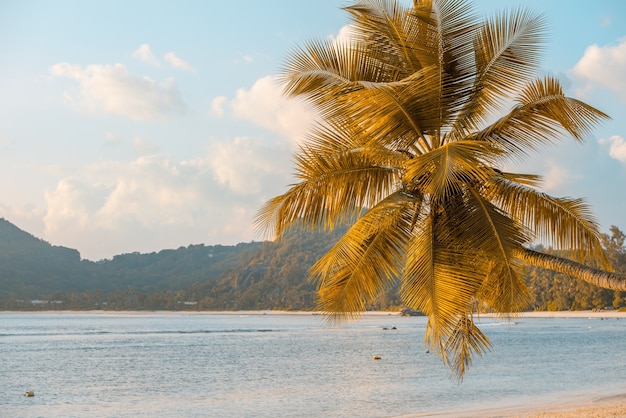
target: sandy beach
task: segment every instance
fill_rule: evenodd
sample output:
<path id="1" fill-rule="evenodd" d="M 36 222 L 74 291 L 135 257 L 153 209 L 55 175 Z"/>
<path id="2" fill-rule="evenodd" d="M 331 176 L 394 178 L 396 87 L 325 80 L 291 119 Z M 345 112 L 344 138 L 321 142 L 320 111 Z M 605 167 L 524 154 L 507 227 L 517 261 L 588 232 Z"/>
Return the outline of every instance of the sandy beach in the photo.
<path id="1" fill-rule="evenodd" d="M 584 401 L 576 402 L 576 401 L 565 404 L 555 403 L 554 405 L 532 406 L 520 408 L 487 409 L 464 414 L 440 415 L 445 417 L 488 418 L 610 418 L 621 418 L 626 417 L 626 392 L 624 394 Z"/>
<path id="2" fill-rule="evenodd" d="M 403 416 L 402 418 L 423 417 L 448 418 L 626 418 L 626 385 L 622 388 L 615 388 L 623 392 L 615 394 L 606 394 L 584 395 L 548 401 L 539 401 L 533 404 L 510 406 L 491 406 L 487 405 L 483 408 L 472 407 L 461 410 L 448 411 L 439 413 L 427 413 Z"/>
<path id="3" fill-rule="evenodd" d="M 541 311 L 525 312 L 517 315 L 520 317 L 533 318 L 600 318 L 598 319 L 607 318 L 626 318 L 626 312 L 622 312 L 615 310 L 603 310 L 599 311 L 552 311 L 554 312 L 546 311 Z"/>

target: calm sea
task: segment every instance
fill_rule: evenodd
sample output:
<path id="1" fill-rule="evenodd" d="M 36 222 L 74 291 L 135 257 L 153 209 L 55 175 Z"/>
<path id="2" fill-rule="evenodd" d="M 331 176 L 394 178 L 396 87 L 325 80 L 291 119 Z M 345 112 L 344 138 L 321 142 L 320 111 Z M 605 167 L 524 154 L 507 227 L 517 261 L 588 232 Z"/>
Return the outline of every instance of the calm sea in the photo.
<path id="1" fill-rule="evenodd" d="M 339 328 L 326 327 L 320 315 L 291 315 L 83 313 L 0 313 L 0 417 L 389 417 L 436 414 L 442 412 L 475 410 L 493 406 L 521 406 L 529 402 L 547 402 L 591 395 L 599 397 L 626 392 L 626 319 L 523 318 L 506 325 L 491 319 L 482 319 L 482 328 L 492 340 L 493 350 L 482 358 L 477 358 L 462 384 L 455 382 L 439 359 L 426 352 L 422 343 L 426 318 L 385 315 L 368 316 Z M 25 390 L 34 390 L 36 397 L 24 397 Z"/>

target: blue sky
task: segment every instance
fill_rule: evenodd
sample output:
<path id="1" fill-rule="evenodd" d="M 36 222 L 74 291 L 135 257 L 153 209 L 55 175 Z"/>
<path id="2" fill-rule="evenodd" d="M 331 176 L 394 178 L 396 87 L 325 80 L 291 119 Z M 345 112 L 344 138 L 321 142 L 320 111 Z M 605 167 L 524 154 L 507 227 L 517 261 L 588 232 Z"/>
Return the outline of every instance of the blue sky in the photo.
<path id="1" fill-rule="evenodd" d="M 97 260 L 132 251 L 147 252 L 199 243 L 227 245 L 263 239 L 251 225 L 255 212 L 267 199 L 283 192 L 292 179 L 291 155 L 313 118 L 302 103 L 283 99 L 275 80 L 290 49 L 310 38 L 336 37 L 347 22 L 347 14 L 339 9 L 346 1 L 292 1 L 282 0 L 226 2 L 186 1 L 32 1 L 4 0 L 0 2 L 0 204 L 0 216 L 50 243 L 78 249 L 84 258 Z M 604 232 L 613 224 L 626 231 L 626 2 L 611 0 L 584 1 L 478 0 L 473 3 L 481 16 L 503 8 L 522 6 L 546 15 L 550 28 L 543 65 L 544 72 L 559 76 L 569 95 L 581 99 L 609 114 L 613 118 L 596 129 L 583 145 L 566 140 L 510 168 L 545 176 L 544 190 L 556 196 L 584 197 L 595 212 Z"/>

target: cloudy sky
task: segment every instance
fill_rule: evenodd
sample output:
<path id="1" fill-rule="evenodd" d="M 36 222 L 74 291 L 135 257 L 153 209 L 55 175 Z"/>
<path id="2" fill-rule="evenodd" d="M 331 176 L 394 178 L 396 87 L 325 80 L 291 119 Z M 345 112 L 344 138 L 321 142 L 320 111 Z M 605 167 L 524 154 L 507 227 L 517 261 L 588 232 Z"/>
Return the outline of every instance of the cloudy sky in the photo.
<path id="1" fill-rule="evenodd" d="M 340 0 L 195 1 L 127 0 L 92 1 L 76 0 L 1 0 L 0 13 L 0 216 L 49 243 L 79 249 L 83 258 L 98 260 L 129 252 L 149 252 L 201 243 L 226 245 L 262 240 L 251 223 L 256 211 L 267 199 L 283 192 L 292 181 L 291 155 L 312 120 L 304 104 L 283 99 L 275 80 L 289 51 L 306 39 L 336 37 L 348 21 Z M 491 13 L 499 8 L 524 6 L 547 16 L 551 29 L 542 68 L 560 78 L 569 95 L 582 99 L 612 116 L 582 145 L 568 140 L 524 161 L 515 169 L 545 175 L 545 191 L 557 196 L 586 197 L 605 232 L 613 224 L 626 231 L 626 2 L 612 0 L 578 1 L 550 0 L 475 1 L 479 13 Z"/>

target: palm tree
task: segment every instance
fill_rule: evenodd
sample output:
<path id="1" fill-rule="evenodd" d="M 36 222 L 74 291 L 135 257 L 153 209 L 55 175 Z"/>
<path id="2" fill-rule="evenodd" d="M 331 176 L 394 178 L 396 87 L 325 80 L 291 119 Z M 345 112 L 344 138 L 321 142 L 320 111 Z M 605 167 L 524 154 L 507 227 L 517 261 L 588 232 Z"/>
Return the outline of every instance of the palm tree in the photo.
<path id="1" fill-rule="evenodd" d="M 295 157 L 297 183 L 265 204 L 257 216 L 257 224 L 277 239 L 292 228 L 327 229 L 346 224 L 351 227 L 329 252 L 312 266 L 311 275 L 319 284 L 319 307 L 331 319 L 353 318 L 366 309 L 367 303 L 399 282 L 403 303 L 428 315 L 425 343 L 462 379 L 473 354 L 483 354 L 491 344 L 474 322 L 474 315 L 487 310 L 505 315 L 523 310 L 529 303 L 528 291 L 519 273 L 525 263 L 559 271 L 607 288 L 626 290 L 626 276 L 613 273 L 601 245 L 599 227 L 587 205 L 580 199 L 553 197 L 538 190 L 540 176 L 506 172 L 502 166 L 569 135 L 580 142 L 593 126 L 608 116 L 580 101 L 565 96 L 558 81 L 552 77 L 536 78 L 545 27 L 545 19 L 521 8 L 478 22 L 465 0 L 417 0 L 409 7 L 392 0 L 364 0 L 345 8 L 352 20 L 348 39 L 310 41 L 292 53 L 283 72 L 285 93 L 309 100 L 321 119 Z M 566 259 L 534 251 L 528 247 L 539 241 L 568 255 Z"/>

